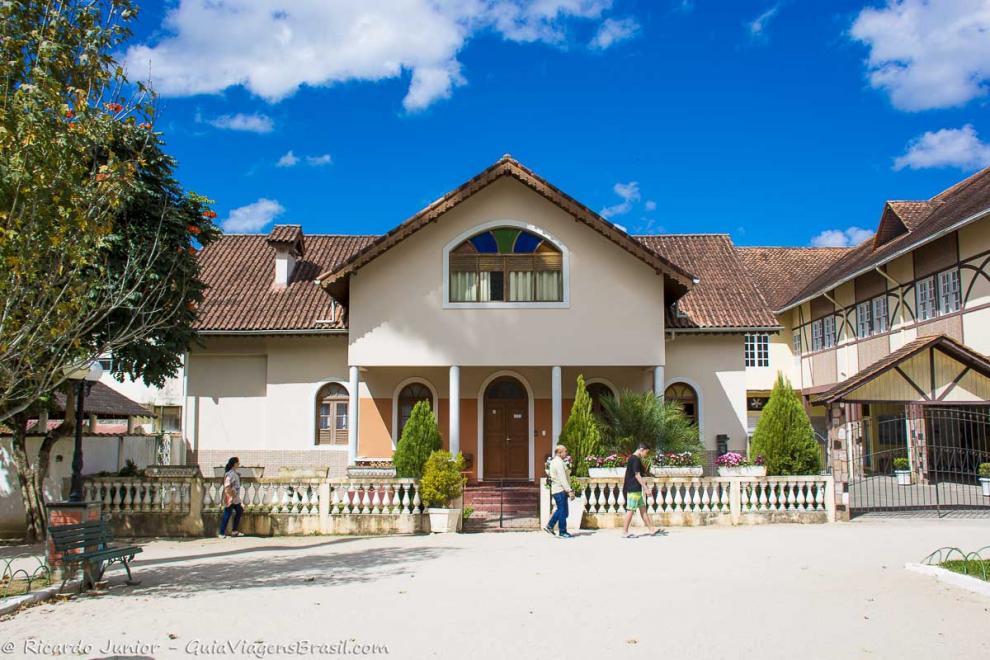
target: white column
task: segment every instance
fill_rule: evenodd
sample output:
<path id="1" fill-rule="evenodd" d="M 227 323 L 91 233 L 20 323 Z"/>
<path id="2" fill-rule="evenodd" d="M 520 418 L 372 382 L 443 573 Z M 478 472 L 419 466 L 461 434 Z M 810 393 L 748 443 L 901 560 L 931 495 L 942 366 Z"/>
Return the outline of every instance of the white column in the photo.
<path id="1" fill-rule="evenodd" d="M 562 396 L 561 367 L 555 365 L 552 369 L 552 442 L 554 447 L 558 443 L 562 428 Z"/>
<path id="2" fill-rule="evenodd" d="M 459 366 L 451 366 L 449 369 L 449 439 L 450 453 L 456 455 L 460 450 L 460 437 L 459 433 L 460 427 L 459 407 L 460 393 Z"/>
<path id="3" fill-rule="evenodd" d="M 665 380 L 664 369 L 664 365 L 655 366 L 653 370 L 653 388 L 655 395 L 662 398 L 664 394 L 664 384 Z"/>
<path id="4" fill-rule="evenodd" d="M 348 465 L 355 465 L 356 461 L 358 444 L 359 404 L 360 399 L 359 394 L 360 378 L 358 366 L 350 366 L 349 371 L 349 393 L 348 446 Z"/>

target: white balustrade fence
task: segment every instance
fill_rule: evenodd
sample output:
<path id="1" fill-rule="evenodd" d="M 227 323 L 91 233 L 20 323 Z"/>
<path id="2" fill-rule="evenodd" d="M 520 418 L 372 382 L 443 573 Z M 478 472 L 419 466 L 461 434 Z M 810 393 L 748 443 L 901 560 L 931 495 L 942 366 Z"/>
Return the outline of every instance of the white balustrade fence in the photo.
<path id="1" fill-rule="evenodd" d="M 104 512 L 115 513 L 189 513 L 192 502 L 192 479 L 154 479 L 139 477 L 126 478 L 122 477 L 90 477 L 84 481 L 84 499 L 88 501 L 98 501 L 102 503 Z"/>
<path id="2" fill-rule="evenodd" d="M 364 515 L 405 514 L 421 513 L 423 509 L 418 486 L 413 479 L 384 479 L 380 480 L 347 480 L 331 481 L 331 503 L 330 514 Z"/>

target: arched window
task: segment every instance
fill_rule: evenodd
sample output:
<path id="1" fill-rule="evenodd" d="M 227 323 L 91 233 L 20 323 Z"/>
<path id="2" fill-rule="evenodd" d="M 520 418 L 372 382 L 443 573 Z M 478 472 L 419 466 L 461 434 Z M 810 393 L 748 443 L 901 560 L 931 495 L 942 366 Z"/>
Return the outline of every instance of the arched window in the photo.
<path id="1" fill-rule="evenodd" d="M 604 411 L 602 404 L 602 399 L 606 397 L 615 398 L 615 394 L 611 388 L 607 384 L 599 382 L 587 384 L 586 389 L 592 402 L 592 411 L 597 417 L 602 418 Z"/>
<path id="2" fill-rule="evenodd" d="M 524 303 L 559 302 L 564 300 L 563 254 L 560 249 L 541 236 L 517 227 L 499 227 L 483 231 L 465 240 L 449 251 L 449 303 L 498 302 Z"/>
<path id="3" fill-rule="evenodd" d="M 397 400 L 397 425 L 396 440 L 401 439 L 402 430 L 412 414 L 413 407 L 420 401 L 426 401 L 431 408 L 433 407 L 433 392 L 424 384 L 419 382 L 415 382 L 407 385 L 400 390 Z"/>
<path id="4" fill-rule="evenodd" d="M 696 391 L 689 385 L 681 382 L 671 384 L 666 390 L 664 397 L 667 401 L 671 401 L 679 403 L 683 408 L 685 416 L 689 418 L 693 423 L 698 424 L 698 399 Z"/>
<path id="5" fill-rule="evenodd" d="M 320 389 L 317 396 L 317 436 L 316 441 L 318 445 L 346 445 L 348 441 L 349 407 L 349 397 L 347 389 L 338 383 L 329 383 Z"/>

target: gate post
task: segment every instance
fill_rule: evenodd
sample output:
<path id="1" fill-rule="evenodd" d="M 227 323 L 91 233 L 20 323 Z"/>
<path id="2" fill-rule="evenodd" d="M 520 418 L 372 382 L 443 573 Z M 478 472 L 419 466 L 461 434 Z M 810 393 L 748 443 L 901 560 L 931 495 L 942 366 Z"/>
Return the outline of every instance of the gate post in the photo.
<path id="1" fill-rule="evenodd" d="M 908 434 L 907 442 L 910 467 L 914 475 L 916 484 L 927 485 L 930 478 L 928 460 L 928 448 L 926 414 L 925 406 L 915 404 L 905 406 L 906 421 Z"/>
<path id="2" fill-rule="evenodd" d="M 835 520 L 849 521 L 849 477 L 851 468 L 848 451 L 849 440 L 846 425 L 846 413 L 844 404 L 829 404 L 828 409 L 828 435 L 829 449 L 831 453 L 834 482 Z"/>

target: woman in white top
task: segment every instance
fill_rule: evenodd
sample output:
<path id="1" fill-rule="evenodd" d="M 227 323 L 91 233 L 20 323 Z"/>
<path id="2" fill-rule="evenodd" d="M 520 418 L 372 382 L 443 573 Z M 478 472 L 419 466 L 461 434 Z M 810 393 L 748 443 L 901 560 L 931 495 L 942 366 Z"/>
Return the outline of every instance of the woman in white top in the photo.
<path id="1" fill-rule="evenodd" d="M 222 501 L 224 507 L 218 534 L 219 538 L 225 538 L 227 525 L 233 513 L 233 527 L 230 536 L 242 536 L 239 526 L 243 510 L 240 494 L 240 477 L 236 469 L 239 465 L 239 460 L 236 456 L 227 461 L 222 491 Z"/>

